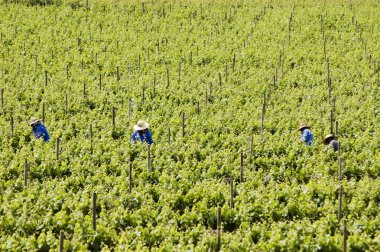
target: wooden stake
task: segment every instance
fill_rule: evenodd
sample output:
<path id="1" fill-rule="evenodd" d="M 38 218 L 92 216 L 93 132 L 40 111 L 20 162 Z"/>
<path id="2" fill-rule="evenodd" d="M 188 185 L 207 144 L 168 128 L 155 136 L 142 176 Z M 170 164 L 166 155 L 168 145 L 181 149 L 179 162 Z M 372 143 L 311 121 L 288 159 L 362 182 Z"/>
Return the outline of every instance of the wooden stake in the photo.
<path id="1" fill-rule="evenodd" d="M 59 160 L 60 148 L 59 144 L 60 144 L 59 138 L 57 138 L 56 145 L 56 159 Z"/>
<path id="2" fill-rule="evenodd" d="M 171 135 L 170 128 L 168 128 L 168 142 L 170 145 Z"/>
<path id="3" fill-rule="evenodd" d="M 112 127 L 115 128 L 115 109 L 116 108 L 112 107 Z"/>
<path id="4" fill-rule="evenodd" d="M 186 113 L 182 112 L 182 137 L 186 136 L 185 135 L 185 114 Z"/>
<path id="5" fill-rule="evenodd" d="M 92 224 L 93 230 L 96 230 L 96 204 L 97 194 L 95 193 L 93 193 L 92 198 Z"/>
<path id="6" fill-rule="evenodd" d="M 335 136 L 338 136 L 338 122 L 336 119 L 335 124 Z"/>
<path id="7" fill-rule="evenodd" d="M 66 79 L 69 79 L 69 66 L 67 63 L 66 68 Z"/>
<path id="8" fill-rule="evenodd" d="M 102 87 L 102 75 L 100 72 L 99 77 L 99 88 L 101 91 Z"/>
<path id="9" fill-rule="evenodd" d="M 84 80 L 83 85 L 83 95 L 85 98 L 86 94 L 86 83 Z"/>
<path id="10" fill-rule="evenodd" d="M 35 58 L 35 72 L 37 72 L 38 64 L 38 55 L 36 55 Z"/>
<path id="11" fill-rule="evenodd" d="M 234 207 L 234 181 L 232 176 L 230 179 L 230 208 L 233 209 Z"/>
<path id="12" fill-rule="evenodd" d="M 244 178 L 243 177 L 244 161 L 244 156 L 243 152 L 241 152 L 240 157 L 240 183 L 242 183 Z"/>
<path id="13" fill-rule="evenodd" d="M 344 221 L 343 232 L 343 252 L 347 252 L 347 246 L 348 234 L 346 222 L 346 218 Z"/>
<path id="14" fill-rule="evenodd" d="M 64 232 L 62 229 L 60 232 L 59 248 L 59 252 L 63 252 L 64 250 Z"/>
<path id="15" fill-rule="evenodd" d="M 340 182 L 342 179 L 342 159 L 340 156 L 338 159 L 339 164 L 338 179 Z"/>
<path id="16" fill-rule="evenodd" d="M 130 162 L 129 169 L 129 194 L 131 194 L 132 190 L 133 183 L 132 176 L 132 162 Z"/>
<path id="17" fill-rule="evenodd" d="M 48 84 L 48 74 L 47 70 L 44 70 L 45 82 L 45 86 L 49 85 Z"/>
<path id="18" fill-rule="evenodd" d="M 265 107 L 265 103 L 262 104 L 262 108 L 261 123 L 261 138 L 263 137 L 264 125 L 264 119 Z"/>
<path id="19" fill-rule="evenodd" d="M 167 87 L 168 89 L 170 84 L 169 73 L 169 69 L 166 69 L 167 85 Z"/>
<path id="20" fill-rule="evenodd" d="M 68 95 L 66 92 L 65 97 L 65 113 L 68 114 Z"/>
<path id="21" fill-rule="evenodd" d="M 233 57 L 232 68 L 232 72 L 235 72 L 235 64 L 236 60 L 236 56 L 234 53 Z"/>
<path id="22" fill-rule="evenodd" d="M 151 161 L 150 150 L 150 146 L 148 143 L 147 150 L 147 155 L 148 167 L 148 171 L 151 171 L 152 170 Z"/>
<path id="23" fill-rule="evenodd" d="M 338 223 L 342 217 L 342 202 L 343 192 L 343 188 L 341 184 L 340 183 L 339 190 L 339 201 L 338 216 Z"/>
<path id="24" fill-rule="evenodd" d="M 119 66 L 117 66 L 117 82 L 121 81 L 120 80 L 120 75 Z"/>
<path id="25" fill-rule="evenodd" d="M 218 207 L 217 214 L 217 251 L 220 251 L 221 245 L 221 207 Z"/>
<path id="26" fill-rule="evenodd" d="M 218 74 L 219 80 L 219 86 L 222 86 L 222 78 L 221 73 Z"/>
<path id="27" fill-rule="evenodd" d="M 141 57 L 139 53 L 138 58 L 138 70 L 142 69 L 141 68 Z"/>
<path id="28" fill-rule="evenodd" d="M 2 110 L 4 111 L 4 89 L 3 87 L 0 91 L 1 101 Z"/>
<path id="29" fill-rule="evenodd" d="M 251 134 L 250 141 L 250 158 L 252 162 L 253 154 L 253 137 Z"/>
<path id="30" fill-rule="evenodd" d="M 333 110 L 330 110 L 330 134 L 333 134 Z"/>
<path id="31" fill-rule="evenodd" d="M 25 159 L 24 164 L 24 185 L 25 189 L 27 187 L 28 171 L 28 163 L 27 159 Z"/>
<path id="32" fill-rule="evenodd" d="M 91 155 L 93 152 L 93 133 L 92 124 L 90 124 L 90 149 Z"/>

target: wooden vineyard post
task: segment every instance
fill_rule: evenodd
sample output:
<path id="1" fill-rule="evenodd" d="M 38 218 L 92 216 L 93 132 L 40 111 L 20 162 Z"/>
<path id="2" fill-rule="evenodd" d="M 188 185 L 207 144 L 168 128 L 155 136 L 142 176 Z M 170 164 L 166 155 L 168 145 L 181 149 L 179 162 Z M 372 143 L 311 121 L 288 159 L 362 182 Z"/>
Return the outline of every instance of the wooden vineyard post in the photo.
<path id="1" fill-rule="evenodd" d="M 0 91 L 1 101 L 1 105 L 3 112 L 4 110 L 4 89 L 3 87 Z"/>
<path id="2" fill-rule="evenodd" d="M 197 115 L 199 115 L 200 112 L 199 101 L 197 101 L 197 105 L 196 110 Z"/>
<path id="3" fill-rule="evenodd" d="M 233 57 L 232 68 L 232 72 L 235 72 L 235 68 L 236 58 L 236 54 L 234 54 Z"/>
<path id="4" fill-rule="evenodd" d="M 342 205 L 343 189 L 342 184 L 340 184 L 339 189 L 339 201 L 338 216 L 338 221 L 339 223 L 342 217 Z"/>
<path id="5" fill-rule="evenodd" d="M 93 133 L 92 124 L 90 124 L 90 152 L 92 155 L 93 151 Z"/>
<path id="6" fill-rule="evenodd" d="M 121 81 L 120 80 L 120 73 L 119 66 L 117 66 L 117 82 Z"/>
<path id="7" fill-rule="evenodd" d="M 68 81 L 69 77 L 69 66 L 67 63 L 66 68 L 66 78 Z"/>
<path id="8" fill-rule="evenodd" d="M 250 141 L 250 158 L 252 162 L 253 154 L 253 137 L 251 134 Z"/>
<path id="9" fill-rule="evenodd" d="M 168 144 L 170 144 L 171 139 L 171 135 L 170 128 L 168 128 Z"/>
<path id="10" fill-rule="evenodd" d="M 28 163 L 27 159 L 25 159 L 24 164 L 24 186 L 26 189 L 27 185 L 28 171 Z"/>
<path id="11" fill-rule="evenodd" d="M 346 222 L 346 220 L 344 220 L 343 229 L 343 252 L 347 252 L 347 248 L 348 232 Z"/>
<path id="12" fill-rule="evenodd" d="M 148 143 L 147 150 L 147 155 L 148 167 L 148 171 L 151 171 L 152 170 L 151 161 L 151 152 L 150 147 L 151 147 Z"/>
<path id="13" fill-rule="evenodd" d="M 45 82 L 45 88 L 48 84 L 48 74 L 47 70 L 44 70 Z"/>
<path id="14" fill-rule="evenodd" d="M 66 92 L 65 97 L 65 113 L 67 116 L 68 112 L 68 95 Z"/>
<path id="15" fill-rule="evenodd" d="M 338 162 L 339 166 L 338 175 L 338 180 L 341 181 L 342 179 L 342 159 L 340 156 L 338 159 L 339 164 Z"/>
<path id="16" fill-rule="evenodd" d="M 138 58 L 138 70 L 142 69 L 141 68 L 141 56 L 139 53 Z"/>
<path id="17" fill-rule="evenodd" d="M 60 232 L 59 248 L 59 252 L 63 252 L 64 250 L 64 232 L 62 229 Z"/>
<path id="18" fill-rule="evenodd" d="M 100 72 L 99 77 L 99 90 L 103 89 L 102 88 L 102 75 Z"/>
<path id="19" fill-rule="evenodd" d="M 115 109 L 116 108 L 112 107 L 112 127 L 115 128 Z"/>
<path id="20" fill-rule="evenodd" d="M 38 55 L 36 55 L 35 58 L 35 72 L 37 72 L 38 64 Z"/>
<path id="21" fill-rule="evenodd" d="M 222 86 L 222 77 L 221 73 L 218 73 L 219 82 L 219 86 Z"/>
<path id="22" fill-rule="evenodd" d="M 14 134 L 14 118 L 12 113 L 11 115 L 10 121 L 11 127 L 11 135 L 13 138 Z"/>
<path id="23" fill-rule="evenodd" d="M 60 148 L 60 142 L 59 138 L 57 138 L 56 145 L 56 159 L 59 160 Z"/>
<path id="24" fill-rule="evenodd" d="M 169 88 L 170 82 L 169 69 L 166 69 L 167 84 L 167 88 Z"/>
<path id="25" fill-rule="evenodd" d="M 182 112 L 182 137 L 186 136 L 185 135 L 185 114 L 186 113 Z"/>
<path id="26" fill-rule="evenodd" d="M 333 110 L 330 110 L 330 134 L 333 134 Z"/>
<path id="27" fill-rule="evenodd" d="M 233 209 L 234 207 L 234 180 L 232 176 L 230 179 L 230 208 Z"/>
<path id="28" fill-rule="evenodd" d="M 217 251 L 220 251 L 221 245 L 221 207 L 218 207 L 217 214 Z"/>
<path id="29" fill-rule="evenodd" d="M 132 190 L 133 183 L 132 176 L 132 162 L 130 162 L 129 169 L 129 194 L 131 194 Z"/>
<path id="30" fill-rule="evenodd" d="M 83 96 L 85 99 L 86 95 L 86 83 L 84 80 L 83 85 Z"/>
<path id="31" fill-rule="evenodd" d="M 240 183 L 244 182 L 243 181 L 243 177 L 244 161 L 244 156 L 243 152 L 241 152 L 240 157 Z"/>
<path id="32" fill-rule="evenodd" d="M 93 193 L 92 198 L 92 224 L 93 230 L 96 230 L 96 204 L 97 194 L 95 193 Z"/>

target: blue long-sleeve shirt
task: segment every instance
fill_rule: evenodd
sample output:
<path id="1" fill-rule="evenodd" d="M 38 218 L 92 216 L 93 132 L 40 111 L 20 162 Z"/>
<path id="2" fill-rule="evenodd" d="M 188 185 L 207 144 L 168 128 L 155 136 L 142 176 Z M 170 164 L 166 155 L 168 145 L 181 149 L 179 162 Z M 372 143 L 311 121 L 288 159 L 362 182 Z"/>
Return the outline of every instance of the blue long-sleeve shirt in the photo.
<path id="1" fill-rule="evenodd" d="M 36 139 L 38 139 L 42 137 L 43 137 L 44 141 L 47 142 L 50 140 L 50 136 L 45 126 L 41 124 L 37 124 L 33 129 L 33 132 Z"/>
<path id="2" fill-rule="evenodd" d="M 132 136 L 131 143 L 133 143 L 139 141 L 143 142 L 147 142 L 149 145 L 153 143 L 151 132 L 148 129 L 145 133 L 141 134 L 140 135 L 139 131 L 135 131 Z"/>
<path id="3" fill-rule="evenodd" d="M 306 143 L 307 146 L 311 146 L 311 145 L 313 142 L 313 136 L 312 132 L 308 129 L 304 129 L 301 134 L 301 141 Z"/>

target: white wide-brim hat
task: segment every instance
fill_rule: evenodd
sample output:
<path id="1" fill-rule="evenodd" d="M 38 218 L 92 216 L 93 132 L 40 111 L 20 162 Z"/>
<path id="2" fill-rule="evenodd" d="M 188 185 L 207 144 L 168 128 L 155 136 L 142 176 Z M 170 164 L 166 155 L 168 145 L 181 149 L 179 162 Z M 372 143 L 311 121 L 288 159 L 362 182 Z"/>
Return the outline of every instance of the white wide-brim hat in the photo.
<path id="1" fill-rule="evenodd" d="M 150 125 L 146 122 L 142 120 L 138 121 L 139 122 L 135 125 L 133 127 L 134 130 L 143 130 L 148 128 L 149 126 Z"/>
<path id="2" fill-rule="evenodd" d="M 36 118 L 32 117 L 29 122 L 30 127 L 31 126 L 37 123 L 41 122 L 41 120 Z"/>

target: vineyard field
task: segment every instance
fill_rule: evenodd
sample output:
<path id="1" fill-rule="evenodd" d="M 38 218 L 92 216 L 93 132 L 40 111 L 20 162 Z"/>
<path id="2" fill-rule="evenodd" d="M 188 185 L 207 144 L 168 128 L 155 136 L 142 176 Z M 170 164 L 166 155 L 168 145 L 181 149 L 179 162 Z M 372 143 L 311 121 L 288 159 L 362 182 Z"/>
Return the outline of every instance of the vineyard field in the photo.
<path id="1" fill-rule="evenodd" d="M 207 0 L 185 1 L 159 0 L 146 1 L 100 0 L 1 0 L 0 12 L 0 251 L 131 251 L 345 251 L 380 251 L 380 2 L 373 0 L 292 1 L 270 0 Z M 130 142 L 134 126 L 141 118 L 149 123 L 154 142 L 149 148 L 146 144 Z M 28 123 L 31 117 L 41 118 L 52 138 L 48 143 L 35 139 Z M 315 142 L 310 147 L 300 142 L 299 123 L 309 123 Z M 324 138 L 329 133 L 336 134 L 341 147 L 339 152 L 325 151 Z"/>

